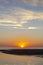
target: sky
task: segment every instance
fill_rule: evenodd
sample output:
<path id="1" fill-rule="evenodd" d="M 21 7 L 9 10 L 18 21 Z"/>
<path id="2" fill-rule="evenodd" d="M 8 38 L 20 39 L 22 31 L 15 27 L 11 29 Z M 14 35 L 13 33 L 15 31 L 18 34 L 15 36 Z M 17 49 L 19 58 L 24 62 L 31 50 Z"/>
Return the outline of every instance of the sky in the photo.
<path id="1" fill-rule="evenodd" d="M 29 46 L 34 47 L 43 47 L 43 0 L 0 0 L 0 46 L 17 46 L 15 45 L 21 42 L 25 42 L 27 44 L 28 42 L 28 47 L 31 47 Z"/>

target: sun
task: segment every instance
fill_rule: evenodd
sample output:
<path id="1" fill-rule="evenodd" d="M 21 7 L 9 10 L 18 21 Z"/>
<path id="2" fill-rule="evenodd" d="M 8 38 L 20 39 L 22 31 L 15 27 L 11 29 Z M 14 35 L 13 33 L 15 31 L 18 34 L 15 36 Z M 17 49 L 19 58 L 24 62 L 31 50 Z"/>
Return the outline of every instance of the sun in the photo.
<path id="1" fill-rule="evenodd" d="M 23 48 L 24 48 L 24 45 L 22 43 L 20 47 Z"/>
<path id="2" fill-rule="evenodd" d="M 20 48 L 25 48 L 27 45 L 27 43 L 22 41 L 23 42 L 19 42 L 17 46 Z"/>

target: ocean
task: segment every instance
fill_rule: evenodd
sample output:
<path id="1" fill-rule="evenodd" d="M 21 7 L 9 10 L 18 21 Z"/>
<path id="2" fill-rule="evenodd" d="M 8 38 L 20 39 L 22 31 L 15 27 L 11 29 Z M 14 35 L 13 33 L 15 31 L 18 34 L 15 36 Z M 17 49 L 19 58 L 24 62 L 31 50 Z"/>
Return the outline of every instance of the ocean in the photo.
<path id="1" fill-rule="evenodd" d="M 23 55 L 25 56 L 21 55 L 15 55 L 7 54 L 0 52 L 0 65 L 43 65 L 43 58 L 42 57 L 34 56 L 35 55 L 31 56 L 29 56 Z"/>
<path id="2" fill-rule="evenodd" d="M 0 65 L 43 65 L 43 58 L 40 54 L 40 56 L 32 55 L 28 56 L 30 55 L 16 55 L 8 54 L 0 52 Z M 4 49 L 2 50 L 7 49 L 5 50 L 11 49 L 15 49 L 11 47 L 0 47 L 0 50 Z"/>

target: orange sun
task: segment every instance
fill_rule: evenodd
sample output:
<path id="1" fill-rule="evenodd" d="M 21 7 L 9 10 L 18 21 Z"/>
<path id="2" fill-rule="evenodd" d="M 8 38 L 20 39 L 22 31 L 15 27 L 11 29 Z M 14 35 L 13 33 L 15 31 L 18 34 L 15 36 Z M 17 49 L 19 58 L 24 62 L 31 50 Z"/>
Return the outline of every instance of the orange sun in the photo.
<path id="1" fill-rule="evenodd" d="M 24 45 L 22 43 L 20 47 L 23 48 L 24 48 Z"/>
<path id="2" fill-rule="evenodd" d="M 20 48 L 25 48 L 27 45 L 27 43 L 25 42 L 19 42 L 17 46 Z"/>

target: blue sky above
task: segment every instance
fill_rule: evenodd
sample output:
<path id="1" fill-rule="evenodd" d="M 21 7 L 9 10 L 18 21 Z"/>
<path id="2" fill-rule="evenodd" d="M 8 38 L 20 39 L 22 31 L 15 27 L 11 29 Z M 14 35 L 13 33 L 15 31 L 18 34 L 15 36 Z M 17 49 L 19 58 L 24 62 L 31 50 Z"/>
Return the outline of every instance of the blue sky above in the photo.
<path id="1" fill-rule="evenodd" d="M 8 32 L 8 36 L 10 38 L 10 37 L 13 37 L 11 38 L 12 39 L 14 40 L 13 38 L 15 38 L 15 37 L 18 38 L 19 33 L 21 35 L 21 34 L 24 35 L 26 37 L 26 34 L 27 34 L 27 39 L 29 35 L 30 38 L 33 37 L 33 40 L 34 40 L 34 38 L 37 40 L 31 42 L 36 42 L 36 41 L 42 43 L 43 41 L 42 39 L 43 38 L 43 0 L 0 0 L 0 39 L 1 39 L 1 41 L 0 42 L 2 42 L 2 39 L 4 39 L 4 36 L 5 36 L 6 39 L 8 39 L 7 37 L 7 32 Z M 38 37 L 36 38 L 36 34 Z M 5 35 L 3 36 L 3 34 Z M 28 39 L 26 41 L 28 41 Z M 6 32 L 6 35 L 5 32 Z M 23 39 L 20 39 L 23 40 Z M 20 32 L 20 31 L 22 31 Z M 19 32 L 17 33 L 17 32 Z M 15 36 L 15 35 L 17 35 Z M 7 31 L 7 32 L 6 32 Z M 25 34 L 24 34 L 25 33 Z M 38 34 L 39 34 L 39 35 Z M 23 37 L 22 37 L 23 38 Z M 9 39 L 10 40 L 10 39 Z M 16 40 L 16 39 L 15 39 Z M 39 40 L 40 39 L 40 40 Z M 4 41 L 3 41 L 4 42 Z"/>

